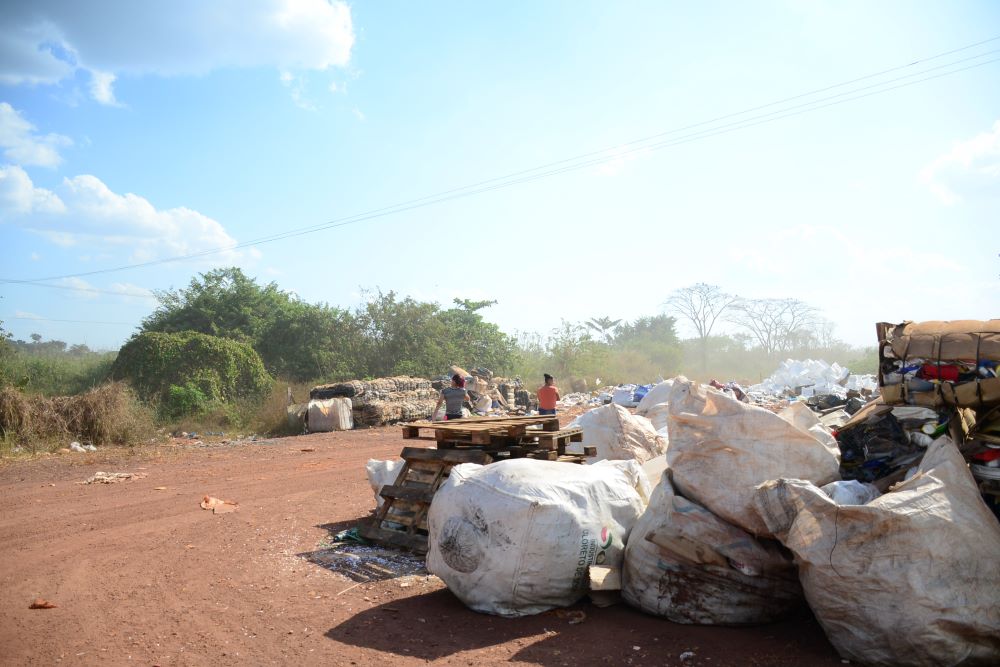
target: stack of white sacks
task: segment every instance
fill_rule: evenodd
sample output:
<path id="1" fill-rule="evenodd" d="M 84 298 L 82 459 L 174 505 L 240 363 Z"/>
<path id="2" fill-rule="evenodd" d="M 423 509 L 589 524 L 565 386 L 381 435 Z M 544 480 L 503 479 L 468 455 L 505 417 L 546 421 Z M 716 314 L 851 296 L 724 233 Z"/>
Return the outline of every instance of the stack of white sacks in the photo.
<path id="1" fill-rule="evenodd" d="M 680 623 L 739 625 L 771 622 L 808 603 L 836 649 L 847 659 L 878 665 L 997 664 L 1000 660 L 1000 594 L 995 577 L 1000 568 L 1000 526 L 983 503 L 958 450 L 945 436 L 934 441 L 916 475 L 882 495 L 870 485 L 839 481 L 839 450 L 833 437 L 806 406 L 798 403 L 779 414 L 737 401 L 729 395 L 680 377 L 655 385 L 633 414 L 615 403 L 591 410 L 573 422 L 584 430 L 583 446 L 596 446 L 598 454 L 588 466 L 526 460 L 456 466 L 435 497 L 429 515 L 428 568 L 472 609 L 507 616 L 521 616 L 575 603 L 593 588 L 608 589 L 607 582 L 620 582 L 622 599 L 644 611 Z"/>

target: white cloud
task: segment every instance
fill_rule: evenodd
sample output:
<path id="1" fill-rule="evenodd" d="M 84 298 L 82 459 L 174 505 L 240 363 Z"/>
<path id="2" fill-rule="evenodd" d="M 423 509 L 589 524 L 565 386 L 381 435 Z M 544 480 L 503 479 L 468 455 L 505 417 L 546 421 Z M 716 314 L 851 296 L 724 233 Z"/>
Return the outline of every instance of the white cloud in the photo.
<path id="1" fill-rule="evenodd" d="M 99 293 L 94 286 L 81 278 L 72 277 L 62 279 L 56 282 L 58 285 L 72 289 L 77 291 L 77 293 L 81 298 L 89 300 L 98 299 Z"/>
<path id="2" fill-rule="evenodd" d="M 117 77 L 116 75 L 110 72 L 104 72 L 93 70 L 91 73 L 90 91 L 93 98 L 100 103 L 110 106 L 118 106 L 112 86 Z"/>
<path id="3" fill-rule="evenodd" d="M 935 159 L 920 172 L 919 179 L 940 201 L 947 205 L 952 205 L 981 194 L 995 194 L 1000 192 L 1000 119 L 994 123 L 991 131 L 982 133 L 968 140 L 956 143 L 948 152 Z"/>
<path id="4" fill-rule="evenodd" d="M 40 254 L 36 252 L 31 252 L 30 257 L 31 261 L 39 261 L 41 260 L 41 256 Z"/>
<path id="5" fill-rule="evenodd" d="M 305 82 L 302 76 L 297 76 L 286 70 L 281 72 L 279 76 L 279 80 L 284 86 L 290 90 L 293 103 L 300 108 L 309 111 L 317 111 L 317 107 L 305 97 Z"/>
<path id="6" fill-rule="evenodd" d="M 352 108 L 352 112 L 358 120 L 362 122 L 366 121 L 366 116 L 361 110 L 357 108 Z"/>
<path id="7" fill-rule="evenodd" d="M 36 127 L 28 121 L 8 103 L 0 101 L 0 146 L 4 151 L 4 157 L 14 163 L 22 165 L 52 167 L 58 166 L 63 161 L 57 149 L 73 145 L 72 140 L 62 135 L 54 134 L 40 135 L 36 133 Z"/>
<path id="8" fill-rule="evenodd" d="M 51 191 L 43 188 L 36 188 L 28 175 L 21 167 L 14 165 L 0 166 L 0 223 L 14 215 L 53 214 L 59 214 L 65 212 L 65 205 L 57 195 Z"/>
<path id="9" fill-rule="evenodd" d="M 153 75 L 167 76 L 200 75 L 223 68 L 275 67 L 281 69 L 323 71 L 348 64 L 355 39 L 350 6 L 341 0 L 260 0 L 249 3 L 239 0 L 175 0 L 169 3 L 123 2 L 112 0 L 94 0 L 86 3 L 57 0 L 36 0 L 32 3 L 10 2 L 0 5 L 0 77 L 7 84 L 51 84 L 68 79 L 78 68 L 92 73 L 91 93 L 100 103 L 113 104 L 113 77 Z"/>
<path id="10" fill-rule="evenodd" d="M 25 319 L 46 319 L 41 316 L 35 313 L 26 311 L 16 310 L 15 315 L 16 318 Z"/>
<path id="11" fill-rule="evenodd" d="M 770 232 L 758 246 L 752 246 L 742 242 L 729 248 L 728 255 L 751 275 L 767 277 L 781 281 L 797 281 L 806 276 L 822 275 L 825 271 L 837 276 L 864 276 L 864 281 L 892 280 L 900 266 L 934 266 L 936 276 L 960 276 L 967 273 L 967 267 L 947 254 L 908 246 L 904 243 L 872 244 L 870 238 L 853 236 L 834 227 L 804 224 Z"/>
<path id="12" fill-rule="evenodd" d="M 108 290 L 121 294 L 124 298 L 124 302 L 132 302 L 137 301 L 149 303 L 154 303 L 157 299 L 151 290 L 129 283 L 113 283 Z"/>
<path id="13" fill-rule="evenodd" d="M 114 192 L 94 175 L 83 175 L 64 179 L 58 194 L 34 186 L 27 174 L 19 166 L 0 168 L 0 221 L 12 220 L 55 244 L 65 246 L 88 243 L 98 243 L 102 250 L 116 246 L 129 248 L 131 254 L 130 261 L 145 261 L 170 256 L 185 255 L 207 250 L 232 246 L 237 243 L 219 222 L 189 208 L 158 209 L 145 198 L 132 193 L 120 194 Z M 259 257 L 259 253 L 229 250 L 209 255 L 207 261 L 211 263 L 230 263 L 246 257 Z"/>

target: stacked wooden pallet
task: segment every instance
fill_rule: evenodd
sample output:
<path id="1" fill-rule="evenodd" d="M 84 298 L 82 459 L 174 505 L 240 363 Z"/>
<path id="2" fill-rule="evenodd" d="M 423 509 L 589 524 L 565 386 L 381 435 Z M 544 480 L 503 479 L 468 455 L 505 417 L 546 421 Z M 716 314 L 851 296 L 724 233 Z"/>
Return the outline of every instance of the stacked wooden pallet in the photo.
<path id="1" fill-rule="evenodd" d="M 360 535 L 375 542 L 409 549 L 423 554 L 427 549 L 427 513 L 435 493 L 448 476 L 453 465 L 467 462 L 482 464 L 509 458 L 529 458 L 582 464 L 585 457 L 595 455 L 593 448 L 585 448 L 584 456 L 565 454 L 568 443 L 582 441 L 582 430 L 578 428 L 560 429 L 558 419 L 553 416 L 530 416 L 526 417 L 491 418 L 479 417 L 443 422 L 416 421 L 402 425 L 404 439 L 434 440 L 437 449 L 405 447 L 400 455 L 405 463 L 393 485 L 384 485 L 379 492 L 385 501 L 372 521 L 359 527 Z"/>
<path id="2" fill-rule="evenodd" d="M 452 467 L 460 463 L 488 464 L 492 459 L 487 453 L 480 451 L 462 451 L 429 449 L 405 447 L 400 455 L 405 462 L 393 485 L 384 485 L 379 491 L 385 501 L 370 523 L 364 523 L 358 528 L 361 536 L 379 543 L 409 549 L 421 553 L 427 552 L 427 513 L 435 492 L 447 478 Z"/>
<path id="3" fill-rule="evenodd" d="M 502 418 L 471 418 L 441 422 L 418 421 L 402 425 L 404 439 L 416 439 L 435 440 L 438 450 L 451 449 L 473 449 L 489 452 L 493 459 L 526 457 L 547 460 L 556 460 L 581 463 L 584 457 L 566 454 L 566 447 L 572 442 L 582 442 L 583 434 L 581 428 L 560 429 L 557 416 L 526 416 Z"/>

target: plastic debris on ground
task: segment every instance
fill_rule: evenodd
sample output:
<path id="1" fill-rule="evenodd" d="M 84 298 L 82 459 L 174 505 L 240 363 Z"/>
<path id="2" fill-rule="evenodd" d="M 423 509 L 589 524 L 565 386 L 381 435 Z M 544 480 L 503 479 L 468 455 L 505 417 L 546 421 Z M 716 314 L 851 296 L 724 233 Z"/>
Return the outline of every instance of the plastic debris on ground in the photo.
<path id="1" fill-rule="evenodd" d="M 325 544 L 315 551 L 302 555 L 309 561 L 323 568 L 340 574 L 356 582 L 364 582 L 377 581 L 422 574 L 427 575 L 423 557 L 400 551 L 396 549 L 356 542 L 352 539 L 345 539 L 333 544 Z"/>
<path id="2" fill-rule="evenodd" d="M 146 478 L 147 473 L 107 472 L 99 471 L 89 478 L 79 483 L 88 485 L 93 484 L 111 484 L 138 479 Z"/>
<path id="3" fill-rule="evenodd" d="M 233 512 L 237 510 L 239 506 L 236 502 L 229 500 L 223 500 L 214 496 L 204 495 L 200 505 L 203 509 L 210 510 L 215 514 L 224 514 Z"/>

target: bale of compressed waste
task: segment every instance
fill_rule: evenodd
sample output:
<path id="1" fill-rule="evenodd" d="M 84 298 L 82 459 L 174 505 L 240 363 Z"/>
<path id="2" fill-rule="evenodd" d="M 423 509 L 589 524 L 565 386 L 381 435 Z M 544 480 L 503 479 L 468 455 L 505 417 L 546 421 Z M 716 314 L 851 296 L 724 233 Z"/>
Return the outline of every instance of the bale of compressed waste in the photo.
<path id="1" fill-rule="evenodd" d="M 406 376 L 397 377 L 381 378 L 370 380 L 355 380 L 318 386 L 313 388 L 310 393 L 310 398 L 315 400 L 339 397 L 345 397 L 365 401 L 386 400 L 392 394 L 400 392 L 431 388 L 431 380 Z"/>

